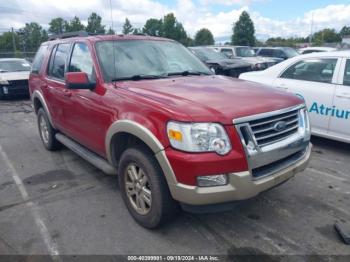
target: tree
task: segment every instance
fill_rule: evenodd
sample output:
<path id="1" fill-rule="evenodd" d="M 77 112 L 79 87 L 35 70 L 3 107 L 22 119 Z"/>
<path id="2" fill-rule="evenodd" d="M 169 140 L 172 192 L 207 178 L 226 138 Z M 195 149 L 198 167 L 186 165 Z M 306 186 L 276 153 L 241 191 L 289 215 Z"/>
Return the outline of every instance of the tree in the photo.
<path id="1" fill-rule="evenodd" d="M 115 35 L 115 31 L 110 27 L 107 32 L 106 34 L 109 35 Z"/>
<path id="2" fill-rule="evenodd" d="M 78 31 L 85 30 L 85 27 L 81 22 L 80 20 L 76 15 L 73 19 L 68 22 L 66 22 L 65 29 L 66 27 L 66 32 L 73 32 Z"/>
<path id="3" fill-rule="evenodd" d="M 59 17 L 52 19 L 49 23 L 49 30 L 48 28 L 49 33 L 54 34 L 61 34 L 65 32 L 65 28 L 67 23 L 63 18 Z"/>
<path id="4" fill-rule="evenodd" d="M 235 45 L 243 45 L 254 46 L 255 44 L 255 35 L 254 37 L 255 31 L 254 24 L 249 15 L 246 11 L 243 11 L 239 18 L 239 20 L 234 24 L 233 29 L 233 34 L 231 40 L 232 44 Z"/>
<path id="5" fill-rule="evenodd" d="M 207 28 L 202 28 L 196 33 L 194 41 L 194 44 L 197 45 L 201 46 L 202 45 L 212 45 L 215 43 L 213 35 L 210 31 L 211 30 L 205 29 Z"/>
<path id="6" fill-rule="evenodd" d="M 36 51 L 42 42 L 47 40 L 48 36 L 46 31 L 42 29 L 42 28 L 38 23 L 32 22 L 30 23 L 26 23 L 24 28 L 20 29 L 18 33 L 19 37 L 20 44 L 22 45 L 22 49 L 24 52 L 27 51 Z"/>
<path id="7" fill-rule="evenodd" d="M 344 26 L 340 31 L 339 33 L 341 37 L 347 36 L 350 35 L 350 26 Z"/>
<path id="8" fill-rule="evenodd" d="M 105 26 L 101 24 L 101 21 L 102 19 L 97 13 L 93 12 L 93 14 L 92 12 L 88 18 L 88 24 L 86 28 L 86 31 L 90 33 L 97 34 L 105 34 Z"/>
<path id="9" fill-rule="evenodd" d="M 126 17 L 125 22 L 123 26 L 123 30 L 122 31 L 124 35 L 126 35 L 130 34 L 134 31 L 133 27 L 130 22 L 128 18 L 127 19 Z"/>
<path id="10" fill-rule="evenodd" d="M 314 45 L 321 45 L 325 43 L 334 43 L 341 42 L 341 36 L 333 29 L 326 28 L 317 32 L 314 34 L 312 40 L 313 38 Z"/>
<path id="11" fill-rule="evenodd" d="M 161 29 L 160 36 L 172 39 L 178 41 L 183 44 L 186 45 L 188 41 L 187 33 L 186 32 L 182 24 L 179 22 L 177 20 L 173 13 L 168 13 L 170 14 L 165 15 L 162 21 L 162 25 Z"/>
<path id="12" fill-rule="evenodd" d="M 145 34 L 152 36 L 160 36 L 162 27 L 162 20 L 160 20 L 152 18 L 147 20 L 143 28 L 142 27 L 142 32 Z"/>

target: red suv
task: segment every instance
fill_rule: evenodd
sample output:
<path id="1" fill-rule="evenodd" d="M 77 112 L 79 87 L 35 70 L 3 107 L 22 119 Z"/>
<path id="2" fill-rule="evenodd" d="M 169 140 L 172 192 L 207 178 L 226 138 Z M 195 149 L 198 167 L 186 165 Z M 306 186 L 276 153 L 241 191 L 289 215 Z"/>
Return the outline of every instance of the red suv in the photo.
<path id="1" fill-rule="evenodd" d="M 75 37 L 62 37 L 43 43 L 38 51 L 33 63 L 29 84 L 32 99 L 38 119 L 39 132 L 44 146 L 49 150 L 56 150 L 63 144 L 106 173 L 114 175 L 118 174 L 121 193 L 124 201 L 133 218 L 144 227 L 153 228 L 174 215 L 183 204 L 189 207 L 223 203 L 250 198 L 291 178 L 295 173 L 304 169 L 309 159 L 311 148 L 310 141 L 310 126 L 304 102 L 298 97 L 256 84 L 213 74 L 207 67 L 182 45 L 172 40 L 145 36 L 93 36 L 82 35 Z"/>

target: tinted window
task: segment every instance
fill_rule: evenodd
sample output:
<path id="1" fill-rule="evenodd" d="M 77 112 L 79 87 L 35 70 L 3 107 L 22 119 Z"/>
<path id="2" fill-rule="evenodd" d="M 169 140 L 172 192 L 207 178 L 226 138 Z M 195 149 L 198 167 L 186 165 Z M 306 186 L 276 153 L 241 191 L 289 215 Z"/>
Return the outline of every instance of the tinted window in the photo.
<path id="1" fill-rule="evenodd" d="M 87 74 L 90 81 L 93 82 L 95 81 L 95 74 L 93 65 L 93 61 L 90 54 L 87 44 L 83 43 L 76 43 L 74 46 L 70 63 L 68 71 L 71 72 L 83 72 Z"/>
<path id="2" fill-rule="evenodd" d="M 33 61 L 32 66 L 32 73 L 39 73 L 40 70 L 42 66 L 42 64 L 44 60 L 47 49 L 47 45 L 42 45 L 38 50 Z"/>
<path id="3" fill-rule="evenodd" d="M 344 74 L 344 78 L 343 85 L 345 85 L 350 86 L 350 59 L 347 59 L 345 70 Z"/>
<path id="4" fill-rule="evenodd" d="M 60 79 L 64 79 L 65 67 L 66 61 L 68 54 L 70 46 L 70 44 L 59 44 L 53 51 L 50 64 L 49 73 L 50 76 Z"/>
<path id="5" fill-rule="evenodd" d="M 271 57 L 272 55 L 272 50 L 270 49 L 262 49 L 259 53 L 259 55 L 264 56 Z"/>
<path id="6" fill-rule="evenodd" d="M 273 51 L 273 56 L 276 57 L 281 58 L 285 58 L 286 56 L 283 51 L 276 49 L 274 50 Z"/>
<path id="7" fill-rule="evenodd" d="M 281 78 L 295 79 L 309 81 L 327 83 L 331 83 L 333 78 L 334 70 L 338 59 L 310 59 L 308 60 L 302 60 L 288 68 L 281 76 Z"/>

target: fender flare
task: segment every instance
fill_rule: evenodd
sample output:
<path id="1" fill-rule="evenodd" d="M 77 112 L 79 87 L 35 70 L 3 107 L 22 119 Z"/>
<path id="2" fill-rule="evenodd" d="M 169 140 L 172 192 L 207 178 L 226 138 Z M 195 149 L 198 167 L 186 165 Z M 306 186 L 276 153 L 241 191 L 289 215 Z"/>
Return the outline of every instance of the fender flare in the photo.
<path id="1" fill-rule="evenodd" d="M 164 151 L 164 147 L 151 131 L 142 125 L 134 121 L 128 120 L 117 120 L 110 126 L 107 132 L 105 139 L 106 156 L 109 163 L 113 163 L 112 156 L 112 149 L 111 145 L 112 139 L 115 134 L 122 133 L 127 133 L 133 135 L 138 138 L 146 144 L 153 152 L 165 176 L 169 186 L 169 187 L 172 192 L 172 185 L 176 185 L 177 183 L 176 177 Z"/>
<path id="2" fill-rule="evenodd" d="M 55 128 L 54 122 L 53 122 L 51 114 L 49 110 L 46 102 L 44 98 L 44 97 L 40 91 L 36 90 L 35 90 L 32 95 L 32 102 L 34 107 L 34 100 L 35 98 L 39 99 L 39 100 L 44 108 L 45 112 L 46 112 L 51 125 Z"/>

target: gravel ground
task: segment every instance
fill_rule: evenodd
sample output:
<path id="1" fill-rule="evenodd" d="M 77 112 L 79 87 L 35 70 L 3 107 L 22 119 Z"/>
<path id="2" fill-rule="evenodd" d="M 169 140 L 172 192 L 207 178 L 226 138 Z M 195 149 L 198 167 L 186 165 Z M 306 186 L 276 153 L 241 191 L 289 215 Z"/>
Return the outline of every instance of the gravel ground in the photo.
<path id="1" fill-rule="evenodd" d="M 124 206 L 118 187 L 116 178 L 104 174 L 67 149 L 52 153 L 45 150 L 40 141 L 36 125 L 36 118 L 29 100 L 9 100 L 0 102 L 0 254 L 50 254 L 73 255 L 152 254 L 213 254 L 262 254 L 271 259 L 276 255 L 320 255 L 317 261 L 330 259 L 322 255 L 350 255 L 350 247 L 341 242 L 332 225 L 336 222 L 350 224 L 350 145 L 314 137 L 312 141 L 314 145 L 312 159 L 308 168 L 290 181 L 253 199 L 235 204 L 233 211 L 207 214 L 193 214 L 184 212 L 172 222 L 156 230 L 146 230 L 134 222 Z M 286 256 L 292 260 L 295 256 Z"/>

